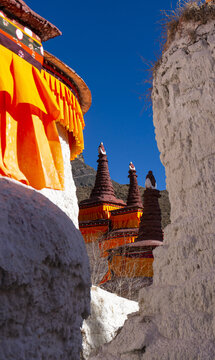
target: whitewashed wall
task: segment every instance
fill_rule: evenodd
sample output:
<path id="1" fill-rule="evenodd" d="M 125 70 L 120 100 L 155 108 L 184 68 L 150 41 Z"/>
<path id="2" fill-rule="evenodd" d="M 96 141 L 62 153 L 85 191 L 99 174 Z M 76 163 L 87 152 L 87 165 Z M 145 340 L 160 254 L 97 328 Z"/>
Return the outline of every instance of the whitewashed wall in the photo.
<path id="1" fill-rule="evenodd" d="M 65 191 L 47 189 L 43 189 L 39 191 L 41 193 L 49 199 L 55 204 L 63 211 L 68 215 L 78 229 L 78 203 L 76 193 L 76 189 L 72 174 L 70 159 L 70 150 L 68 142 L 68 134 L 66 130 L 59 124 L 57 124 L 62 150 L 64 162 Z"/>

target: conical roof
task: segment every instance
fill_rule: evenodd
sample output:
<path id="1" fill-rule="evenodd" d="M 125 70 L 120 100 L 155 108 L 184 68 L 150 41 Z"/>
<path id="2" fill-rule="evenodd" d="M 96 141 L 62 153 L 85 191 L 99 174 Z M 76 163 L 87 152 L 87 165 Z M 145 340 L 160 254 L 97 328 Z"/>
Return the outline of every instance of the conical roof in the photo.
<path id="1" fill-rule="evenodd" d="M 146 177 L 145 184 L 145 188 L 149 188 L 156 189 L 157 186 L 155 178 L 152 171 L 150 170 L 147 175 Z"/>
<path id="2" fill-rule="evenodd" d="M 138 237 L 137 237 L 136 241 L 152 240 L 156 240 L 163 241 L 163 234 L 161 224 L 161 212 L 158 200 L 160 196 L 160 192 L 158 190 L 150 188 L 146 188 L 144 192 L 143 199 L 143 214 L 141 218 Z"/>
<path id="3" fill-rule="evenodd" d="M 143 208 L 143 205 L 139 189 L 138 185 L 137 178 L 136 170 L 132 162 L 130 162 L 129 167 L 129 174 L 128 176 L 130 180 L 130 184 L 129 189 L 127 201 L 127 207 L 134 207 Z"/>
<path id="4" fill-rule="evenodd" d="M 121 200 L 116 198 L 112 182 L 110 177 L 106 152 L 103 143 L 100 143 L 98 150 L 99 154 L 97 162 L 98 162 L 98 164 L 96 178 L 94 187 L 92 191 L 89 199 L 81 202 L 80 205 L 85 205 L 95 203 L 110 203 L 122 206 L 123 206 L 127 205 Z"/>

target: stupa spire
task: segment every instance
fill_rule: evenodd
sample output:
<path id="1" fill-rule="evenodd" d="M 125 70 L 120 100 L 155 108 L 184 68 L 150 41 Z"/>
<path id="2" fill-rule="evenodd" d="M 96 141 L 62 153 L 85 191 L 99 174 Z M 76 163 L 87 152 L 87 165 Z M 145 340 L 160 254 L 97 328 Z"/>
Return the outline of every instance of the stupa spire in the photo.
<path id="1" fill-rule="evenodd" d="M 150 170 L 147 175 L 146 177 L 145 184 L 145 188 L 149 188 L 156 189 L 157 187 L 156 181 L 152 171 Z"/>
<path id="2" fill-rule="evenodd" d="M 152 240 L 156 240 L 163 241 L 163 234 L 161 224 L 161 212 L 158 200 L 160 197 L 160 191 L 155 189 L 156 183 L 155 179 L 151 170 L 146 177 L 146 181 L 150 179 L 151 186 L 147 186 L 144 192 L 143 199 L 143 214 L 140 223 L 138 238 L 134 241 Z"/>
<path id="3" fill-rule="evenodd" d="M 94 187 L 92 191 L 89 199 L 87 200 L 82 201 L 81 204 L 85 203 L 102 202 L 106 202 L 116 204 L 121 206 L 125 206 L 125 203 L 121 200 L 116 198 L 112 182 L 110 177 L 108 165 L 108 161 L 106 153 L 106 151 L 102 142 L 101 142 L 98 149 L 98 154 L 99 152 L 97 163 L 98 161 L 98 164 L 96 178 Z"/>
<path id="4" fill-rule="evenodd" d="M 115 195 L 109 172 L 108 163 L 106 152 L 103 143 L 101 142 L 98 149 L 99 156 L 97 161 L 98 163 L 96 178 L 95 184 L 90 196 L 90 200 L 91 199 L 95 198 L 104 200 L 104 198 L 114 198 L 115 200 Z"/>
<path id="5" fill-rule="evenodd" d="M 143 208 L 143 205 L 139 189 L 137 180 L 137 176 L 135 167 L 131 161 L 129 164 L 129 174 L 128 176 L 130 180 L 130 184 L 129 189 L 127 201 L 127 207 L 134 207 Z"/>

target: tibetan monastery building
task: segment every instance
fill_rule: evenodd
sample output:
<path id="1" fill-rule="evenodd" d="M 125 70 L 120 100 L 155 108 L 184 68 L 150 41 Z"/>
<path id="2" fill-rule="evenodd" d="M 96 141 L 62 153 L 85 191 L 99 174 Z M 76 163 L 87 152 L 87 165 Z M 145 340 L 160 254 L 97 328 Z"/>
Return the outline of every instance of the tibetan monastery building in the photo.
<path id="1" fill-rule="evenodd" d="M 21 0 L 1 0 L 0 5 L 0 108 L 1 115 L 0 120 L 0 175 L 18 181 L 39 191 L 62 209 L 74 222 L 77 227 L 78 207 L 74 184 L 71 172 L 70 160 L 74 158 L 83 151 L 84 145 L 83 137 L 84 121 L 83 115 L 87 112 L 91 104 L 91 93 L 84 81 L 69 67 L 54 56 L 43 50 L 43 42 L 62 34 L 56 27 L 33 11 Z"/>
<path id="2" fill-rule="evenodd" d="M 116 198 L 110 176 L 109 172 L 108 163 L 106 152 L 103 143 L 101 143 L 98 149 L 98 164 L 96 178 L 94 187 L 92 191 L 89 199 L 81 201 L 79 205 L 79 227 L 82 234 L 86 242 L 92 242 L 97 240 L 106 233 L 109 229 L 110 220 L 110 216 L 112 210 L 120 209 L 126 205 L 122 200 Z"/>
<path id="3" fill-rule="evenodd" d="M 163 238 L 163 234 L 161 226 L 161 213 L 158 198 L 160 197 L 160 193 L 156 188 L 156 181 L 151 171 L 150 170 L 146 177 L 145 187 L 146 187 L 143 197 L 143 212 L 140 223 L 138 235 L 133 242 L 107 250 L 109 257 L 108 256 L 109 267 L 108 276 L 106 276 L 105 280 L 111 279 L 111 276 L 122 277 L 145 277 L 149 278 L 153 276 L 153 269 L 152 265 L 153 261 L 153 250 L 158 246 L 162 245 Z"/>
<path id="4" fill-rule="evenodd" d="M 110 232 L 102 238 L 99 242 L 102 256 L 108 256 L 108 250 L 123 245 L 134 242 L 138 234 L 139 225 L 141 216 L 142 216 L 143 206 L 138 186 L 136 170 L 131 161 L 129 167 L 129 174 L 128 176 L 130 181 L 127 201 L 127 205 L 125 207 L 110 211 Z"/>
<path id="5" fill-rule="evenodd" d="M 70 150 L 70 156 L 72 160 L 84 149 L 83 134 L 84 123 L 83 114 L 89 109 L 91 102 L 91 94 L 83 80 L 70 68 L 48 52 L 44 52 L 42 42 L 43 42 L 62 34 L 57 28 L 32 10 L 21 0 L 2 0 L 0 4 L 0 104 L 1 117 L 0 122 L 1 127 L 0 138 L 0 175 L 8 177 L 38 189 L 47 188 L 57 190 L 63 190 L 65 186 L 64 164 L 61 144 L 56 123 L 60 125 L 66 134 Z"/>

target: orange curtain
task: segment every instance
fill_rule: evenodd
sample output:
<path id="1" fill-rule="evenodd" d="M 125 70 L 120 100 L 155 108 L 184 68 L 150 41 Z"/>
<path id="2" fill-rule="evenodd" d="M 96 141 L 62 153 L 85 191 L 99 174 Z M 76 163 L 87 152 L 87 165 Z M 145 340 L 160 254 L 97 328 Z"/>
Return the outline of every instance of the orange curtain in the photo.
<path id="1" fill-rule="evenodd" d="M 82 234 L 86 243 L 93 242 L 95 241 L 104 234 L 106 233 L 108 229 L 108 225 L 104 226 L 97 226 L 81 227 L 81 224 L 80 226 L 80 231 Z"/>
<path id="2" fill-rule="evenodd" d="M 64 186 L 64 180 L 63 158 L 55 121 L 59 116 L 59 107 L 48 86 L 46 81 L 41 77 L 39 70 L 6 48 L 0 45 L 0 174 L 12 178 L 39 189 L 44 187 L 63 190 Z"/>
<path id="3" fill-rule="evenodd" d="M 118 237 L 102 241 L 99 244 L 100 249 L 103 257 L 109 256 L 107 250 L 115 248 L 126 244 L 133 243 L 135 240 L 137 236 L 137 235 L 135 236 L 130 236 Z"/>
<path id="4" fill-rule="evenodd" d="M 127 213 L 111 216 L 112 227 L 113 229 L 117 229 L 124 228 L 122 229 L 131 228 L 137 228 L 139 227 L 140 219 L 142 215 L 142 211 L 137 211 L 133 212 Z"/>
<path id="5" fill-rule="evenodd" d="M 121 277 L 130 277 L 128 278 L 137 277 L 153 277 L 153 258 L 130 258 L 125 256 L 121 256 L 115 255 L 117 256 L 113 256 L 113 258 L 111 262 L 109 262 L 109 270 L 112 270 L 116 276 Z"/>
<path id="6" fill-rule="evenodd" d="M 103 204 L 101 205 L 89 207 L 79 209 L 79 222 L 84 221 L 92 220 L 105 219 L 109 219 L 111 215 L 110 212 L 111 210 L 115 210 L 122 207 L 120 207 L 120 206 L 108 204 Z"/>
<path id="7" fill-rule="evenodd" d="M 69 139 L 71 154 L 71 160 L 75 159 L 77 155 L 81 153 L 84 149 L 83 130 L 85 126 L 84 120 L 81 108 L 79 103 L 77 99 L 70 89 L 66 85 L 44 70 L 42 70 L 41 73 L 44 78 L 47 82 L 50 89 L 54 95 L 60 110 L 60 114 L 56 121 L 60 122 L 70 133 L 69 135 Z"/>

